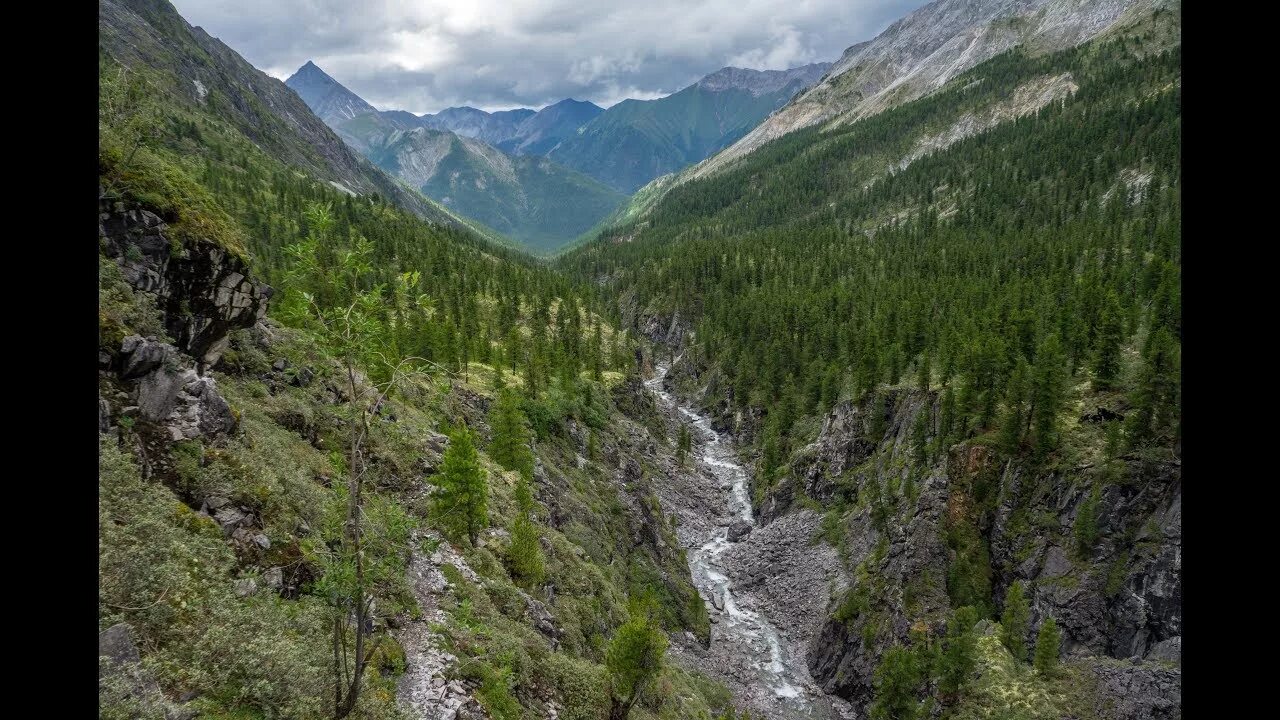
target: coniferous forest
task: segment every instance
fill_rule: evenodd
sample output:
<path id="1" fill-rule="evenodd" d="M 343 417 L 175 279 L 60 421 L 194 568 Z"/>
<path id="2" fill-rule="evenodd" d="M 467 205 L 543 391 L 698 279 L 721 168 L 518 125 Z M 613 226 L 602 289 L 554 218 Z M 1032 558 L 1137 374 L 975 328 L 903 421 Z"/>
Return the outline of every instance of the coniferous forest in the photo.
<path id="1" fill-rule="evenodd" d="M 726 154 L 656 179 L 585 237 L 557 239 L 562 253 L 545 259 L 376 168 L 318 116 L 357 103 L 396 132 L 433 118 L 432 133 L 464 133 L 448 117 L 500 119 L 503 113 L 456 107 L 435 116 L 379 111 L 316 68 L 308 102 L 162 0 L 99 0 L 99 249 L 99 718 L 173 719 L 677 720 L 1007 718 L 1115 720 L 1181 718 L 1182 171 L 1180 3 L 1162 0 L 927 3 L 833 63 L 796 68 L 812 83 L 757 126 L 792 123 L 764 141 L 734 124 Z M 588 149 L 631 147 L 603 130 L 548 125 L 522 129 L 548 149 L 577 132 L 581 165 L 631 173 L 636 168 Z M 684 121 L 719 128 L 711 99 L 662 115 L 665 104 L 628 105 L 678 139 Z M 754 99 L 766 72 L 727 67 L 684 95 L 712 98 L 721 86 Z M 957 57 L 919 47 L 943 40 L 971 48 Z"/>

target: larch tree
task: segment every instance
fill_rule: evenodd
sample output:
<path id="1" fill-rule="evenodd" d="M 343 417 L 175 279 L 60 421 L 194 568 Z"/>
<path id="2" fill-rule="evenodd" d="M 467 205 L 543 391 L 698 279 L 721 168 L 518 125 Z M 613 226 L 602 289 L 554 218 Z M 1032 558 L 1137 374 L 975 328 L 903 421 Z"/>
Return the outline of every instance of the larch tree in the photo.
<path id="1" fill-rule="evenodd" d="M 667 646 L 667 638 L 655 620 L 651 608 L 633 609 L 629 620 L 616 631 L 606 650 L 605 664 L 609 674 L 611 698 L 609 720 L 625 720 L 633 707 L 640 699 L 661 670 Z"/>
<path id="2" fill-rule="evenodd" d="M 1061 635 L 1054 617 L 1049 617 L 1042 623 L 1038 633 L 1034 657 L 1034 666 L 1037 672 L 1043 676 L 1050 677 L 1055 675 L 1059 660 Z"/>
<path id="3" fill-rule="evenodd" d="M 438 490 L 434 498 L 433 509 L 434 518 L 445 531 L 455 537 L 466 536 L 474 546 L 477 542 L 480 530 L 488 525 L 487 503 L 488 487 L 486 471 L 481 467 L 470 430 L 462 426 L 450 435 L 450 443 L 444 454 L 440 471 L 434 479 Z"/>
<path id="4" fill-rule="evenodd" d="M 1027 659 L 1026 635 L 1029 629 L 1030 610 L 1023 583 L 1017 580 L 1010 587 L 1006 594 L 1004 611 L 1001 617 L 1001 641 L 1015 659 L 1024 663 Z"/>

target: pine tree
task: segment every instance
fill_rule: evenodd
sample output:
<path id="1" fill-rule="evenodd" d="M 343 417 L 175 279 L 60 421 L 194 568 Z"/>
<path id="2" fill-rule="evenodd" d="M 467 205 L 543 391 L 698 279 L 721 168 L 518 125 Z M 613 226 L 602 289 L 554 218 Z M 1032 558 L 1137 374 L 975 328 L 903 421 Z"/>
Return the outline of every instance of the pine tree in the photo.
<path id="1" fill-rule="evenodd" d="M 1001 618 L 1001 641 L 1016 660 L 1024 663 L 1027 659 L 1026 636 L 1029 628 L 1030 610 L 1025 594 L 1024 586 L 1021 581 L 1016 581 L 1011 586 L 1006 594 L 1004 611 Z"/>
<path id="2" fill-rule="evenodd" d="M 493 435 L 489 455 L 506 469 L 519 471 L 526 478 L 532 478 L 534 466 L 534 459 L 531 447 L 532 441 L 532 432 L 522 409 L 519 395 L 513 389 L 502 389 L 490 410 L 490 423 Z"/>
<path id="3" fill-rule="evenodd" d="M 1051 676 L 1055 674 L 1059 660 L 1061 635 L 1054 618 L 1049 616 L 1042 624 L 1038 633 L 1034 659 L 1034 666 L 1037 672 L 1044 676 Z"/>
<path id="4" fill-rule="evenodd" d="M 438 490 L 434 498 L 434 515 L 437 522 L 447 533 L 456 538 L 465 535 L 473 545 L 477 543 L 479 532 L 488 524 L 487 509 L 487 474 L 480 465 L 471 434 L 464 426 L 450 434 L 451 441 L 444 454 L 441 470 L 434 480 Z"/>

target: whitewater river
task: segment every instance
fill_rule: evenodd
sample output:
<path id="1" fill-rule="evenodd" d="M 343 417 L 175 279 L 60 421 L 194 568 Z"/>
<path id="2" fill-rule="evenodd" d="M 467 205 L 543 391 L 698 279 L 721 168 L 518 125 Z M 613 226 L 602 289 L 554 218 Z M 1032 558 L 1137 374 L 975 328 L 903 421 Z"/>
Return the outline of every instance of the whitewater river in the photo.
<path id="1" fill-rule="evenodd" d="M 807 718 L 833 718 L 826 696 L 815 687 L 801 658 L 791 658 L 776 627 L 756 609 L 750 593 L 736 593 L 725 551 L 735 545 L 727 538 L 732 523 L 755 524 L 748 492 L 748 473 L 736 460 L 736 450 L 732 439 L 713 430 L 710 419 L 681 404 L 662 387 L 669 365 L 657 364 L 655 377 L 645 383 L 668 412 L 677 411 L 680 418 L 692 427 L 693 457 L 704 471 L 697 476 L 718 482 L 715 522 L 690 543 L 689 560 L 693 581 L 706 601 L 713 620 L 708 666 L 704 669 L 729 681 L 758 710 L 768 710 L 770 717 Z"/>

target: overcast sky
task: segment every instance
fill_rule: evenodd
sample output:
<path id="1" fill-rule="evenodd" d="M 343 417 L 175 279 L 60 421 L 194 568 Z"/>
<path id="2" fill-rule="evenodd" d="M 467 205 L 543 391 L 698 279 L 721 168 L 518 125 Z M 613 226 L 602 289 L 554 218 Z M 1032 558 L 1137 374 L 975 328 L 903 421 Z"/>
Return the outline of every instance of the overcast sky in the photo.
<path id="1" fill-rule="evenodd" d="M 869 38 L 927 0 L 616 0 L 612 2 L 578 0 L 173 0 L 181 15 L 229 45 L 257 67 L 283 80 L 309 59 L 378 109 L 403 109 L 420 114 L 462 104 L 492 110 L 526 107 L 538 108 L 567 97 L 609 105 L 626 98 L 648 99 L 669 94 L 724 66 L 777 69 L 837 59 L 846 47 Z"/>

